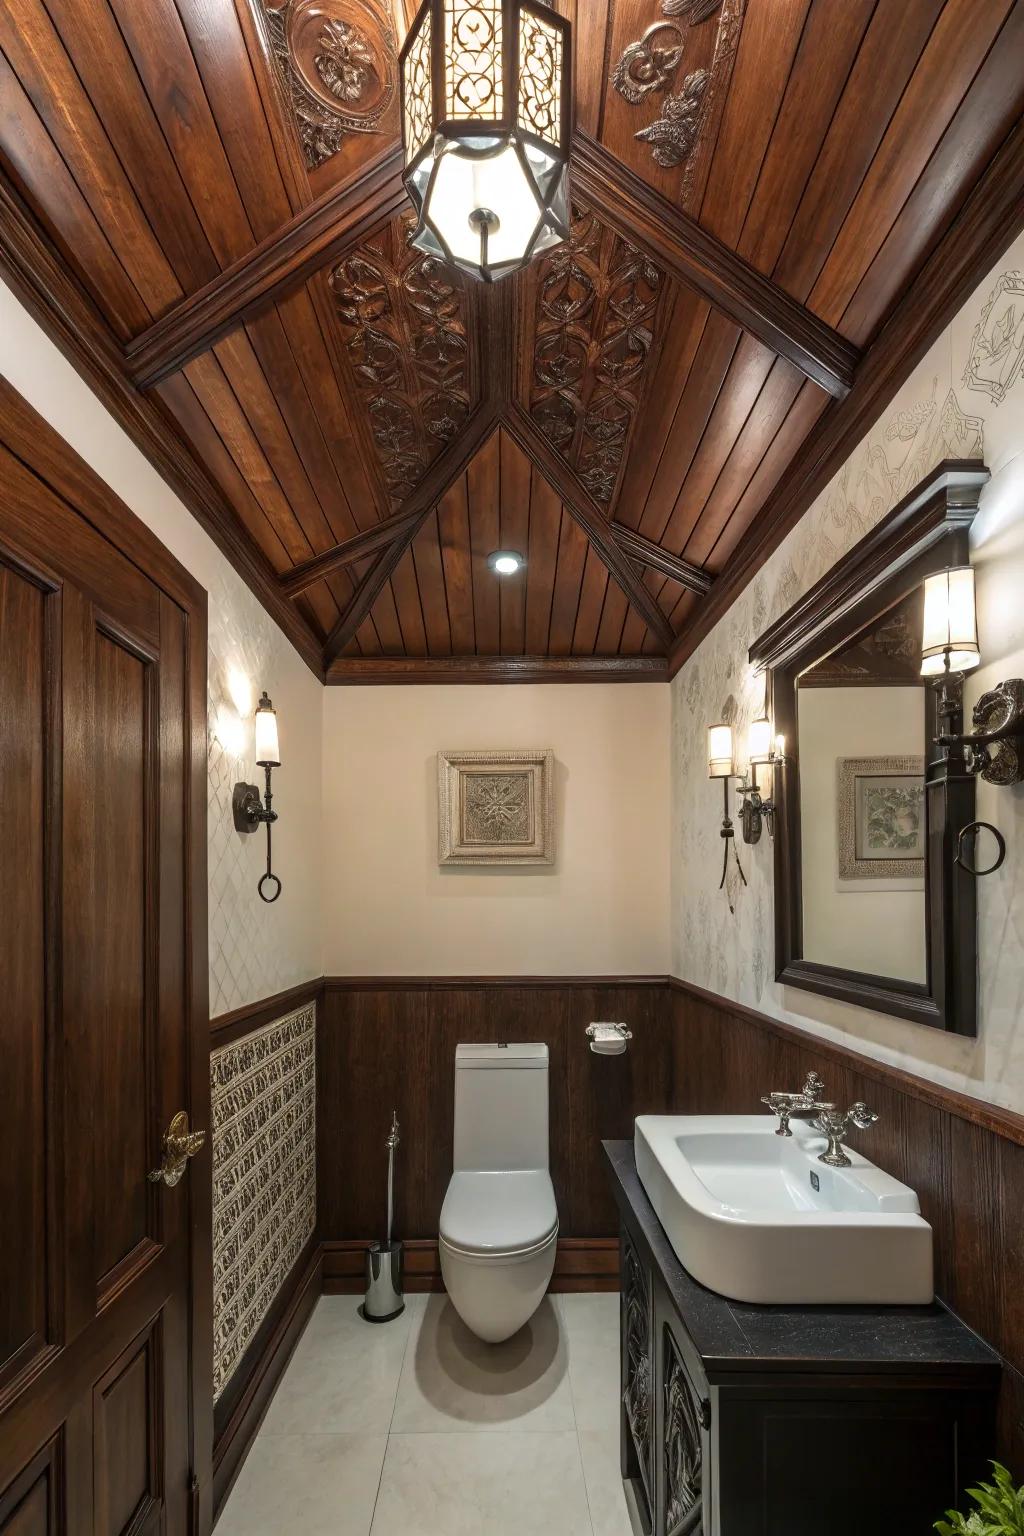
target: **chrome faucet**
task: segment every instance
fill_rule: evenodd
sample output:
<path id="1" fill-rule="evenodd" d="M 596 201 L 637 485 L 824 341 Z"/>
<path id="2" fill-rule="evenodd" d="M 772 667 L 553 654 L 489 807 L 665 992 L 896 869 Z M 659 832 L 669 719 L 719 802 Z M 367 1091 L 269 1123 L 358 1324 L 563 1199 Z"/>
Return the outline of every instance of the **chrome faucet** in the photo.
<path id="1" fill-rule="evenodd" d="M 780 1119 L 775 1134 L 784 1138 L 792 1135 L 789 1123 L 791 1117 L 806 1118 L 836 1109 L 834 1104 L 821 1098 L 825 1091 L 824 1081 L 812 1070 L 808 1075 L 800 1093 L 774 1092 L 761 1097 L 761 1102 L 769 1107 Z"/>
<path id="2" fill-rule="evenodd" d="M 818 1118 L 817 1127 L 828 1139 L 828 1149 L 818 1157 L 818 1161 L 831 1167 L 842 1168 L 851 1167 L 851 1160 L 843 1150 L 841 1143 L 851 1124 L 863 1131 L 879 1120 L 879 1116 L 862 1101 L 857 1101 L 844 1115 L 830 1105 Z"/>

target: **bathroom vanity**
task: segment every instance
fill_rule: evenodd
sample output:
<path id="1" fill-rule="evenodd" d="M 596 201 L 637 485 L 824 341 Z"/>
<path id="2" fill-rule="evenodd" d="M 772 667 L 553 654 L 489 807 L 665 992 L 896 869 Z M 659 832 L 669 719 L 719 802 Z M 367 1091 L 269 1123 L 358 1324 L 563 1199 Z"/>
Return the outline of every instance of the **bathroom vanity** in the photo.
<path id="1" fill-rule="evenodd" d="M 731 1301 L 697 1283 L 678 1260 L 638 1176 L 632 1141 L 604 1142 L 621 1219 L 621 1463 L 647 1531 L 657 1536 L 883 1536 L 891 1532 L 926 1532 L 984 1467 L 993 1445 L 994 1406 L 1000 1371 L 999 1358 L 939 1303 L 917 1306 L 758 1305 Z"/>

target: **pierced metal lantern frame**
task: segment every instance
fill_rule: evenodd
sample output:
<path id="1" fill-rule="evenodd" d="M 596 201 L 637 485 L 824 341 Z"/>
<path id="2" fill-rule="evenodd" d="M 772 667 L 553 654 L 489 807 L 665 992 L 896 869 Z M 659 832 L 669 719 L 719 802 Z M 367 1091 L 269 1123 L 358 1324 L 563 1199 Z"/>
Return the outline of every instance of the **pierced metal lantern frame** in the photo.
<path id="1" fill-rule="evenodd" d="M 419 220 L 410 243 L 485 282 L 494 282 L 516 271 L 569 237 L 568 165 L 572 127 L 572 26 L 540 0 L 424 0 L 401 49 L 402 135 L 406 166 L 403 179 Z M 523 252 L 513 260 L 494 260 L 489 252 L 488 209 L 470 224 L 480 235 L 480 259 L 471 261 L 454 252 L 430 216 L 431 197 L 445 154 L 456 148 L 463 158 L 489 158 L 511 146 L 539 204 L 537 222 Z M 467 47 L 459 31 L 488 45 L 477 49 Z"/>

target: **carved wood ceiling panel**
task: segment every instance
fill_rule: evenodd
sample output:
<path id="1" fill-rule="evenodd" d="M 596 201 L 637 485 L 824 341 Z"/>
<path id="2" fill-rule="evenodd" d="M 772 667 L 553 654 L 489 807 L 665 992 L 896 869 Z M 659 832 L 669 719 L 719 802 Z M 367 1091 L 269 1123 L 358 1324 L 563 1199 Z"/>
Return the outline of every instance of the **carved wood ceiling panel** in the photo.
<path id="1" fill-rule="evenodd" d="M 107 377 L 121 416 L 172 468 L 280 620 L 283 605 L 303 654 L 354 627 L 352 656 L 649 657 L 666 651 L 668 630 L 698 629 L 711 604 L 693 590 L 694 572 L 725 586 L 788 484 L 807 482 L 816 436 L 847 408 L 841 397 L 857 362 L 871 379 L 892 336 L 911 338 L 919 289 L 930 303 L 970 229 L 955 223 L 992 162 L 994 197 L 1024 207 L 1016 137 L 1024 137 L 1024 0 L 616 0 L 557 0 L 576 25 L 577 192 L 571 243 L 518 280 L 484 296 L 407 246 L 399 177 L 396 49 L 415 4 L 408 0 L 9 0 L 0 10 L 0 263 L 66 326 L 73 312 L 92 376 Z M 499 541 L 525 546 L 529 562 L 522 584 L 497 586 L 481 562 Z"/>
<path id="2" fill-rule="evenodd" d="M 390 500 L 395 508 L 411 495 L 430 463 L 464 426 L 475 397 L 468 331 L 468 304 L 464 279 L 435 258 L 413 249 L 407 241 L 414 224 L 410 215 L 345 257 L 330 272 L 328 283 L 335 313 L 344 332 L 348 358 L 355 387 L 367 413 L 370 433 Z"/>
<path id="3" fill-rule="evenodd" d="M 613 500 L 656 345 L 656 333 L 665 318 L 670 285 L 658 265 L 577 201 L 573 208 L 570 239 L 530 275 L 527 286 L 530 315 L 526 325 L 520 369 L 522 400 L 547 440 L 573 470 L 595 501 L 606 508 Z"/>

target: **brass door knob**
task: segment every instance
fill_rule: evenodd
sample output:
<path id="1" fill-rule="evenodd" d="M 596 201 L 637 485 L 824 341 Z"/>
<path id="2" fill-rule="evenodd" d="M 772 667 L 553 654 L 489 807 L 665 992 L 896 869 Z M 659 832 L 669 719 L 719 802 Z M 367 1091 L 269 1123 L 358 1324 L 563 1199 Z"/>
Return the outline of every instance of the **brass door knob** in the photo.
<path id="1" fill-rule="evenodd" d="M 189 1131 L 189 1119 L 186 1111 L 179 1111 L 174 1115 L 163 1140 L 163 1159 L 160 1167 L 151 1171 L 148 1176 L 150 1181 L 164 1184 L 169 1187 L 176 1187 L 185 1173 L 189 1159 L 195 1156 L 205 1143 L 206 1131 Z"/>

